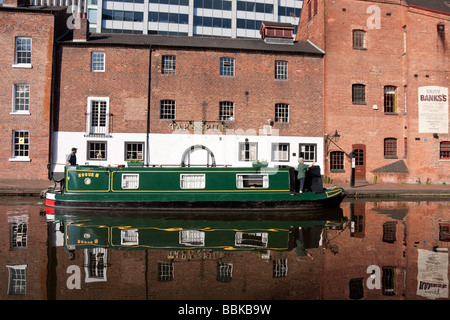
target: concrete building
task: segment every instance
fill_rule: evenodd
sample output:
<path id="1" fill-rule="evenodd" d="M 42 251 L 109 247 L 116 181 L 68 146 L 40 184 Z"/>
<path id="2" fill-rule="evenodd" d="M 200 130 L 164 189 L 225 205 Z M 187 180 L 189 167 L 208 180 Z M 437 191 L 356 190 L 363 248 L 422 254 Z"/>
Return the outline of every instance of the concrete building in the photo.
<path id="1" fill-rule="evenodd" d="M 296 40 L 310 40 L 325 51 L 324 62 L 324 101 L 326 154 L 325 175 L 333 181 L 351 180 L 352 155 L 356 179 L 369 182 L 449 183 L 450 145 L 448 101 L 449 73 L 449 37 L 450 9 L 448 1 L 394 0 L 373 1 L 351 0 L 305 0 Z"/>
<path id="2" fill-rule="evenodd" d="M 33 0 L 33 4 L 38 6 L 47 5 L 74 6 L 73 10 L 87 15 L 90 25 L 90 31 L 94 33 L 122 33 L 155 34 L 193 36 L 207 36 L 241 38 L 259 38 L 259 31 L 262 21 L 290 23 L 297 27 L 303 0 L 241 0 L 237 1 L 227 0 Z"/>

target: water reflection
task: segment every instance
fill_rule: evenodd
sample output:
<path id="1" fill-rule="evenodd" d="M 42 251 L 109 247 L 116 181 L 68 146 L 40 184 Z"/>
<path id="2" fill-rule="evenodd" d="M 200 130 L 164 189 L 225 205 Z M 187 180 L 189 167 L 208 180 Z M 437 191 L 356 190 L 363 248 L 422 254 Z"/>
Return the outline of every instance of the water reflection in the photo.
<path id="1" fill-rule="evenodd" d="M 117 212 L 99 215 L 92 212 L 58 212 L 54 215 L 47 215 L 39 198 L 1 198 L 0 203 L 0 216 L 4 239 L 1 249 L 0 262 L 6 267 L 0 268 L 0 299 L 24 300 L 35 299 L 99 299 L 103 300 L 122 299 L 159 299 L 226 300 L 357 299 L 397 300 L 406 299 L 448 299 L 448 244 L 450 240 L 450 215 L 447 201 L 417 202 L 366 201 L 344 202 L 339 210 L 309 213 L 278 212 L 261 214 L 253 212 L 230 213 L 220 212 L 211 213 L 195 212 L 187 218 L 185 214 L 161 212 L 148 217 L 141 213 Z"/>

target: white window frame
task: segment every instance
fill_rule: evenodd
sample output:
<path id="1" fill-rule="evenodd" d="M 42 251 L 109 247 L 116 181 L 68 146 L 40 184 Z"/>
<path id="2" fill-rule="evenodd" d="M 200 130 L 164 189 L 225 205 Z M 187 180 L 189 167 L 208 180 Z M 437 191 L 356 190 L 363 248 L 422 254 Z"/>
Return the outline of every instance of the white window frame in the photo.
<path id="1" fill-rule="evenodd" d="M 145 144 L 145 142 L 131 142 L 127 141 L 124 143 L 125 151 L 125 161 L 136 160 L 144 160 Z M 128 146 L 129 146 L 133 149 L 135 148 L 138 149 L 140 145 L 142 147 L 142 151 L 139 150 L 128 150 Z"/>
<path id="2" fill-rule="evenodd" d="M 221 57 L 220 60 L 220 76 L 227 77 L 234 77 L 235 75 L 235 59 L 231 57 Z"/>
<path id="3" fill-rule="evenodd" d="M 179 233 L 179 244 L 185 245 L 188 246 L 198 246 L 200 247 L 205 245 L 205 233 L 204 231 L 194 230 L 181 230 Z"/>
<path id="4" fill-rule="evenodd" d="M 217 280 L 220 282 L 230 282 L 232 278 L 233 264 L 231 260 L 229 260 L 221 259 L 217 261 Z"/>
<path id="5" fill-rule="evenodd" d="M 101 52 L 95 51 L 93 52 L 91 52 L 91 72 L 105 72 L 106 57 L 105 52 Z M 96 60 L 96 56 L 103 58 L 100 60 Z"/>
<path id="6" fill-rule="evenodd" d="M 16 68 L 32 68 L 31 60 L 32 50 L 32 39 L 33 38 L 29 37 L 19 36 L 21 37 L 16 37 L 14 41 L 14 63 L 12 66 Z M 24 39 L 29 39 L 30 41 L 30 63 L 19 63 L 18 60 L 18 50 L 17 43 L 18 45 L 18 40 L 26 40 Z"/>
<path id="7" fill-rule="evenodd" d="M 285 103 L 278 103 L 276 104 L 275 105 L 275 122 L 280 123 L 289 123 L 289 104 Z"/>
<path id="8" fill-rule="evenodd" d="M 86 134 L 89 135 L 97 135 L 95 134 L 104 135 L 108 135 L 109 133 L 109 97 L 88 97 L 87 108 L 87 124 Z M 104 127 L 103 126 L 95 125 L 95 126 L 91 124 L 91 122 L 93 114 L 93 103 L 95 102 L 105 102 L 106 104 L 105 117 L 105 124 L 104 129 L 100 129 Z M 100 116 L 99 114 L 98 119 L 100 120 Z"/>
<path id="9" fill-rule="evenodd" d="M 87 155 L 86 159 L 92 161 L 103 161 L 107 160 L 108 145 L 107 141 L 100 141 L 97 140 L 93 141 L 87 141 Z M 96 144 L 94 143 L 103 144 L 104 146 L 104 152 L 102 149 L 101 151 L 93 149 L 93 144 Z M 100 151 L 96 153 L 94 157 L 91 157 L 91 151 L 95 152 L 96 151 Z"/>
<path id="10" fill-rule="evenodd" d="M 180 174 L 180 188 L 183 189 L 204 189 L 206 184 L 205 174 Z"/>
<path id="11" fill-rule="evenodd" d="M 288 62 L 284 60 L 276 60 L 275 63 L 275 79 L 278 80 L 288 80 Z"/>
<path id="12" fill-rule="evenodd" d="M 173 280 L 174 278 L 174 265 L 173 261 L 168 261 L 170 262 L 158 262 L 158 281 L 164 282 Z"/>
<path id="13" fill-rule="evenodd" d="M 240 247 L 262 248 L 267 248 L 268 244 L 268 233 L 266 232 L 242 232 L 240 231 L 235 233 L 235 246 Z M 248 243 L 245 243 L 245 240 L 246 236 L 258 238 L 260 238 L 261 245 Z M 255 238 L 255 242 L 258 241 Z"/>
<path id="14" fill-rule="evenodd" d="M 162 74 L 175 74 L 176 72 L 176 56 L 174 55 L 163 55 L 161 59 L 162 59 Z"/>
<path id="15" fill-rule="evenodd" d="M 288 272 L 288 264 L 287 266 L 288 259 L 284 258 L 280 259 L 273 260 L 273 277 L 275 278 L 286 277 Z"/>
<path id="16" fill-rule="evenodd" d="M 312 160 L 317 159 L 317 144 L 313 143 L 299 143 L 299 154 L 298 152 L 299 157 L 303 157 L 305 161 L 305 162 L 314 161 Z"/>
<path id="17" fill-rule="evenodd" d="M 18 84 L 14 84 L 12 88 L 12 110 L 10 114 L 14 114 L 29 115 L 30 113 L 30 104 L 31 92 L 31 88 L 29 84 L 21 83 L 16 83 Z M 16 100 L 17 96 L 16 95 L 18 86 L 24 86 L 28 88 L 28 98 L 24 98 L 24 99 L 28 99 L 27 108 L 26 110 L 17 110 L 16 107 Z"/>
<path id="18" fill-rule="evenodd" d="M 245 141 L 247 142 L 239 142 L 239 161 L 246 161 L 244 162 L 252 161 L 256 161 L 258 156 L 258 142 L 249 142 Z M 248 145 L 249 149 L 248 151 L 249 155 L 248 159 L 247 157 L 246 159 L 246 145 Z"/>
<path id="19" fill-rule="evenodd" d="M 234 121 L 234 102 L 228 101 L 221 101 L 219 104 L 219 121 Z"/>
<path id="20" fill-rule="evenodd" d="M 26 270 L 27 266 L 26 264 L 24 265 L 5 265 L 8 269 L 9 273 L 8 286 L 8 295 L 22 295 L 26 294 Z"/>
<path id="21" fill-rule="evenodd" d="M 289 160 L 290 148 L 290 144 L 288 143 L 272 143 L 272 161 L 283 162 L 288 162 Z M 279 148 L 283 148 L 286 147 L 286 150 L 282 150 Z"/>
<path id="22" fill-rule="evenodd" d="M 9 161 L 30 161 L 29 155 L 30 149 L 30 133 L 28 130 L 24 130 L 18 129 L 20 130 L 13 130 L 12 133 L 12 148 L 11 159 L 10 157 Z M 16 147 L 15 140 L 15 133 L 17 132 L 28 132 L 28 147 L 27 156 L 16 156 L 15 153 L 15 145 Z M 21 144 L 20 141 L 19 144 Z M 25 144 L 25 143 L 26 142 L 22 143 Z"/>
<path id="23" fill-rule="evenodd" d="M 85 281 L 86 283 L 99 282 L 107 282 L 108 250 L 109 249 L 100 247 L 93 248 L 84 249 L 84 259 Z M 101 255 L 103 259 L 103 264 L 99 264 Z M 93 258 L 95 260 L 90 260 Z"/>
<path id="24" fill-rule="evenodd" d="M 138 189 L 139 187 L 139 174 L 127 174 L 123 173 L 121 177 L 121 183 L 122 189 Z"/>
<path id="25" fill-rule="evenodd" d="M 128 246 L 134 246 L 139 244 L 139 230 L 135 228 L 131 229 L 122 229 L 121 232 L 121 245 Z"/>
<path id="26" fill-rule="evenodd" d="M 244 174 L 236 174 L 236 187 L 239 189 L 267 189 L 269 186 L 269 179 L 268 174 L 256 174 L 246 173 Z M 254 179 L 252 180 L 261 179 L 258 177 L 261 177 L 262 182 L 262 186 L 253 186 L 255 187 L 249 186 L 245 186 L 245 182 Z"/>

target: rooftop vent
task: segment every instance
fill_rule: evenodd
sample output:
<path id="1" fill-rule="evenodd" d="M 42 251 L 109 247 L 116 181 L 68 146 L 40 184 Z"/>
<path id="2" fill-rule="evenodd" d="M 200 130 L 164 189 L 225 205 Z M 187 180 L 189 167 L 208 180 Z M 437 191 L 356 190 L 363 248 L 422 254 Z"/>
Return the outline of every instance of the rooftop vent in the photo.
<path id="1" fill-rule="evenodd" d="M 275 44 L 293 44 L 294 40 L 293 35 L 294 26 L 289 23 L 285 23 L 269 22 L 263 21 L 261 25 L 260 31 L 261 37 L 266 43 Z"/>

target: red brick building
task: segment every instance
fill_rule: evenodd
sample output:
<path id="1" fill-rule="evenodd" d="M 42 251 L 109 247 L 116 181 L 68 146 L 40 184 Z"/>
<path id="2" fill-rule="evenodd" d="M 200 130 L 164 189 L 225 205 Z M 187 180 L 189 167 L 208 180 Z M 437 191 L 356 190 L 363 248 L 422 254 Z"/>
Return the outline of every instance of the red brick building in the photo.
<path id="1" fill-rule="evenodd" d="M 351 155 L 355 158 L 355 178 L 371 182 L 448 183 L 450 163 L 450 141 L 448 116 L 449 57 L 449 36 L 450 9 L 445 1 L 397 0 L 369 1 L 355 0 L 305 0 L 296 40 L 310 40 L 325 51 L 324 64 L 324 103 L 326 146 L 325 175 L 336 181 L 349 180 L 351 175 Z M 336 132 L 341 136 L 338 142 L 333 136 Z"/>
<path id="2" fill-rule="evenodd" d="M 0 59 L 0 67 L 2 80 L 0 86 L 0 103 L 2 107 L 0 114 L 0 165 L 2 169 L 1 179 L 47 179 L 46 165 L 49 161 L 51 138 L 50 131 L 51 109 L 53 94 L 52 88 L 54 83 L 54 42 L 66 29 L 66 8 L 60 7 L 48 7 L 42 8 L 26 6 L 26 2 L 6 0 L 0 6 L 0 40 L 2 44 L 2 53 Z"/>
<path id="3" fill-rule="evenodd" d="M 291 24 L 270 24 L 263 27 L 269 30 L 263 39 L 240 39 L 185 37 L 170 37 L 150 35 L 92 34 L 82 40 L 77 33 L 58 42 L 58 51 L 60 82 L 55 95 L 58 99 L 55 105 L 55 141 L 54 162 L 63 163 L 72 146 L 78 148 L 78 163 L 112 165 L 125 164 L 127 160 L 140 159 L 151 165 L 220 165 L 249 166 L 253 160 L 267 160 L 273 165 L 296 165 L 298 156 L 302 155 L 309 161 L 315 159 L 321 164 L 323 157 L 323 130 L 322 95 L 323 53 L 308 41 L 294 42 Z M 274 28 L 282 31 L 281 36 L 271 33 Z M 62 171 L 62 166 L 56 166 L 55 171 Z"/>

